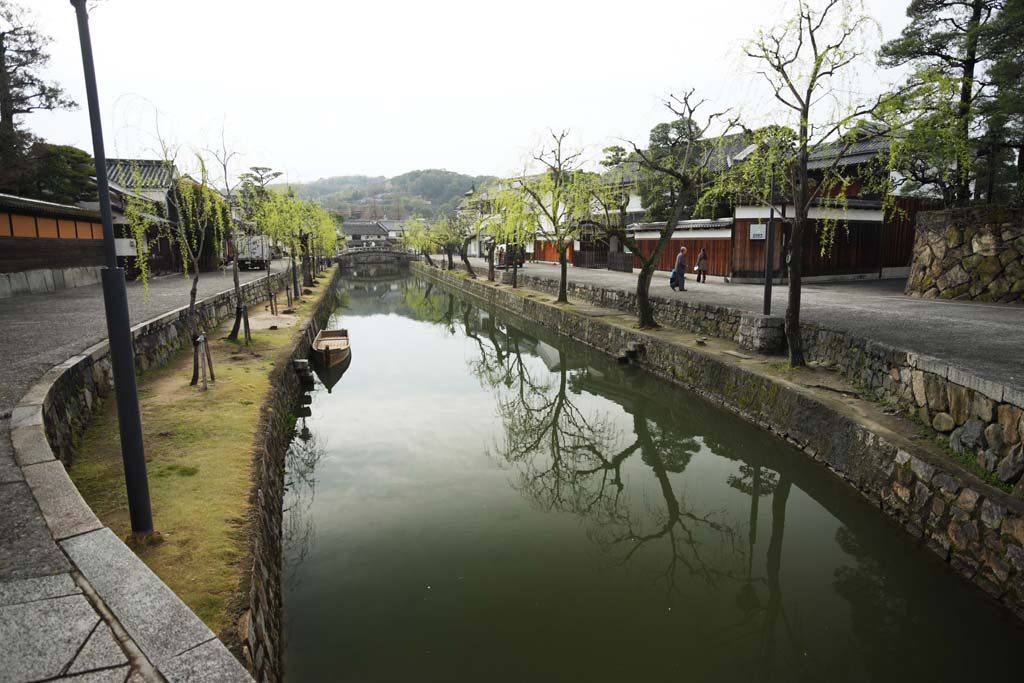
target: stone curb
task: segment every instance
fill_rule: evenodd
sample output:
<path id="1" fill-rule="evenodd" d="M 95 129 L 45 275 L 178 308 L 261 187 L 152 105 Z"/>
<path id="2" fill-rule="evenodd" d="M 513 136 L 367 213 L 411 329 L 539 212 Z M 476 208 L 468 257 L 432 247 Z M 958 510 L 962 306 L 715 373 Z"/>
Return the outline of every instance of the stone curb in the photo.
<path id="1" fill-rule="evenodd" d="M 104 527 L 84 500 L 50 446 L 45 430 L 44 411 L 52 406 L 53 388 L 65 373 L 84 363 L 92 363 L 107 357 L 110 342 L 102 341 L 50 369 L 25 394 L 10 415 L 10 432 L 16 461 L 41 511 L 49 531 L 84 578 L 120 622 L 148 660 L 168 681 L 252 681 L 251 677 L 229 651 L 189 608 L 108 528 Z M 132 326 L 132 338 L 136 341 L 186 314 L 189 307 L 185 306 Z M 204 297 L 197 305 L 209 304 L 234 293 L 232 288 Z M 261 278 L 243 286 L 260 286 Z"/>

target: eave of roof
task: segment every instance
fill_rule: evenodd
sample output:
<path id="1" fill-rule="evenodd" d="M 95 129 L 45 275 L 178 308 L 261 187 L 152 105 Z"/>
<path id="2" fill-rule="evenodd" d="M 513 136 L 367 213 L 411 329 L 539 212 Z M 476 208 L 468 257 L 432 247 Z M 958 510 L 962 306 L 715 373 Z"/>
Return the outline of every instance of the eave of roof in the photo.
<path id="1" fill-rule="evenodd" d="M 0 193 L 0 208 L 12 211 L 18 210 L 30 212 L 34 215 L 75 218 L 87 218 L 91 220 L 100 220 L 99 213 L 79 206 L 61 204 Z"/>

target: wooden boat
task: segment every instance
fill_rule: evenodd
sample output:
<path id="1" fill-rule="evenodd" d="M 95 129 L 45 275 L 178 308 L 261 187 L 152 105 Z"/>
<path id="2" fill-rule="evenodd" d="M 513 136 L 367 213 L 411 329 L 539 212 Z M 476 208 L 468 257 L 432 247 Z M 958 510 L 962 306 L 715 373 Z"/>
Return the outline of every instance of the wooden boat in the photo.
<path id="1" fill-rule="evenodd" d="M 350 350 L 348 332 L 345 328 L 338 330 L 321 330 L 317 335 L 312 345 L 312 352 L 314 359 L 320 360 L 324 367 L 330 368 L 346 362 L 350 357 Z"/>
<path id="2" fill-rule="evenodd" d="M 341 379 L 349 367 L 351 362 L 352 357 L 350 353 L 347 358 L 341 363 L 332 367 L 326 367 L 320 359 L 313 358 L 312 369 L 330 394 L 332 389 Z"/>

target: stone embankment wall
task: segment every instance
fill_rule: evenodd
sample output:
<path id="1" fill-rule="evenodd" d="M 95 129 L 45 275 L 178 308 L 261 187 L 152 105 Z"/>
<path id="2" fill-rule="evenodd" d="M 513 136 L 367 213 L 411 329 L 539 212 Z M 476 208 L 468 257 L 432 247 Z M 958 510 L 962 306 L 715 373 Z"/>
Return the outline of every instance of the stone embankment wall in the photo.
<path id="1" fill-rule="evenodd" d="M 245 669 L 193 612 L 120 540 L 96 518 L 68 476 L 65 468 L 74 458 L 74 443 L 89 422 L 99 401 L 111 393 L 113 385 L 108 342 L 101 342 L 48 371 L 24 396 L 10 417 L 13 450 L 53 538 L 59 542 L 80 576 L 125 631 L 131 643 L 159 680 L 251 680 Z M 180 309 L 133 327 L 137 369 L 141 370 L 165 363 L 173 352 L 190 342 L 186 321 L 187 309 Z M 202 300 L 197 308 L 207 330 L 234 313 L 234 293 L 230 291 Z M 243 298 L 250 304 L 266 298 L 267 280 L 259 280 L 242 286 Z M 270 285 L 277 290 L 285 284 L 284 274 L 272 275 Z"/>
<path id="2" fill-rule="evenodd" d="M 1024 619 L 1024 502 L 991 485 L 944 454 L 864 418 L 839 400 L 824 398 L 777 377 L 645 333 L 512 293 L 508 288 L 499 288 L 416 264 L 414 271 L 467 293 L 488 304 L 502 308 L 614 356 L 631 343 L 645 349 L 639 360 L 640 366 L 668 380 L 677 382 L 789 440 L 850 484 L 967 579 Z M 933 360 L 904 353 L 901 359 L 887 349 L 832 332 L 817 332 L 815 352 L 834 360 L 835 369 L 884 389 L 883 383 L 895 393 L 903 393 L 903 377 L 897 382 L 893 368 L 907 369 L 908 399 L 918 404 L 913 385 L 926 381 L 923 399 L 927 405 L 929 391 L 939 407 L 953 393 L 968 400 L 964 431 L 973 414 L 993 420 L 1019 414 L 1019 407 L 992 399 L 986 392 L 1003 396 L 1002 388 L 981 384 L 979 390 L 966 387 L 961 376 L 948 379 L 951 369 Z"/>
<path id="3" fill-rule="evenodd" d="M 905 412 L 915 414 L 924 425 L 947 437 L 953 452 L 999 480 L 1006 487 L 1015 487 L 1015 495 L 1024 496 L 1024 390 L 983 379 L 938 359 L 804 322 L 801 328 L 806 358 L 838 372 L 867 395 L 895 405 Z M 739 310 L 676 299 L 651 296 L 656 319 L 663 324 L 744 344 L 744 330 L 751 317 Z M 633 314 L 636 310 L 636 294 L 569 282 L 569 297 Z M 523 286 L 557 295 L 558 281 L 519 274 Z"/>
<path id="4" fill-rule="evenodd" d="M 247 668 L 260 683 L 283 681 L 282 566 L 282 528 L 286 454 L 293 435 L 295 409 L 304 390 L 291 361 L 307 358 L 317 330 L 324 326 L 336 306 L 337 300 L 333 285 L 340 271 L 337 267 L 331 274 L 331 285 L 318 303 L 310 319 L 297 338 L 295 346 L 277 359 L 271 377 L 271 393 L 265 398 L 254 443 L 253 478 L 250 494 L 250 571 L 241 592 L 243 598 L 242 613 L 237 622 L 237 635 Z"/>
<path id="5" fill-rule="evenodd" d="M 66 368 L 55 381 L 52 395 L 53 399 L 45 418 L 47 440 L 59 459 L 69 467 L 72 463 L 74 455 L 73 443 L 89 423 L 97 399 L 106 397 L 113 390 L 113 374 L 107 342 L 101 342 L 63 364 Z M 187 306 L 133 327 L 136 367 L 139 372 L 164 365 L 176 351 L 191 343 L 188 325 Z M 235 303 L 233 290 L 197 303 L 197 313 L 200 317 L 202 329 L 210 330 L 229 316 L 233 316 Z M 242 297 L 248 305 L 264 300 L 267 294 L 267 281 L 263 279 L 241 285 Z M 271 275 L 271 286 L 277 291 L 287 282 L 283 273 Z"/>
<path id="6" fill-rule="evenodd" d="M 7 273 L 0 273 L 0 298 L 5 298 L 21 295 L 42 293 L 97 284 L 101 282 L 101 268 L 97 266 L 85 266 L 71 268 L 39 269 Z"/>
<path id="7" fill-rule="evenodd" d="M 922 213 L 918 215 L 912 264 L 906 291 L 909 296 L 925 298 L 966 299 L 988 302 L 1024 303 L 1024 210 L 997 206 L 984 206 Z"/>

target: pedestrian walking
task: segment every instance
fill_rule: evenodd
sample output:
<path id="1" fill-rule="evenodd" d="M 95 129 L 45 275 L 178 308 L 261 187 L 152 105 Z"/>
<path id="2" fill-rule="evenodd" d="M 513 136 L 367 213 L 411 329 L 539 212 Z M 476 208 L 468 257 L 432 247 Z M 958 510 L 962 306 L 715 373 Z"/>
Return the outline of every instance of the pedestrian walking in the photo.
<path id="1" fill-rule="evenodd" d="M 687 250 L 685 246 L 681 246 L 675 262 L 675 266 L 670 277 L 670 288 L 674 291 L 685 291 L 685 282 L 686 262 L 685 258 Z"/>
<path id="2" fill-rule="evenodd" d="M 697 283 L 706 282 L 708 259 L 706 248 L 702 248 L 698 255 L 695 269 L 697 273 Z"/>

